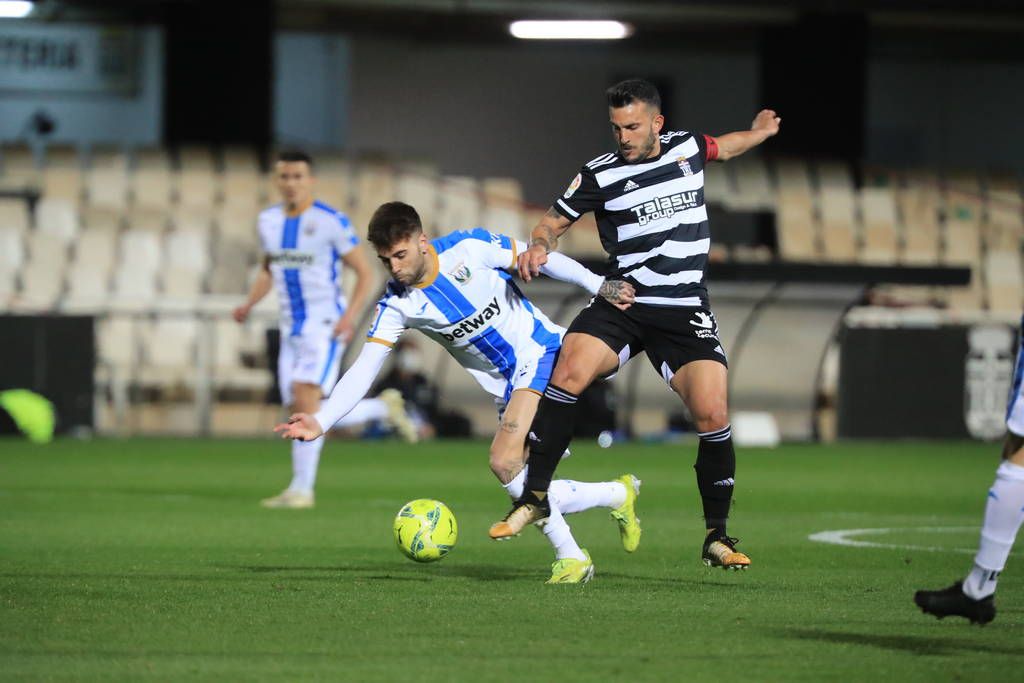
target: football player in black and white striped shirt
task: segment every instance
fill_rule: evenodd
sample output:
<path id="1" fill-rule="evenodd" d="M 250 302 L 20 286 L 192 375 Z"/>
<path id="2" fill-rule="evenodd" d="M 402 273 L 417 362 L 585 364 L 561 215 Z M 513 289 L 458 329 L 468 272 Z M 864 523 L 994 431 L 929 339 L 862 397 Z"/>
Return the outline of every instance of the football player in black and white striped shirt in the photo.
<path id="1" fill-rule="evenodd" d="M 714 137 L 687 131 L 661 132 L 664 122 L 658 90 L 646 81 L 635 79 L 621 82 L 607 91 L 611 127 L 618 149 L 587 162 L 532 232 L 532 246 L 517 259 L 520 275 L 527 281 L 536 276 L 560 237 L 581 215 L 593 210 L 603 246 L 610 256 L 612 270 L 602 287 L 602 294 L 578 315 L 570 327 L 532 427 L 526 491 L 506 517 L 491 528 L 492 539 L 513 536 L 527 524 L 545 518 L 547 489 L 560 456 L 571 441 L 578 395 L 595 379 L 612 371 L 631 356 L 644 350 L 656 370 L 689 408 L 700 438 L 695 468 L 707 529 L 701 556 L 708 565 L 739 569 L 748 567 L 750 559 L 735 549 L 736 540 L 727 535 L 726 522 L 734 488 L 735 459 L 727 408 L 727 363 L 703 278 L 711 242 L 704 196 L 704 173 L 706 162 L 734 158 L 777 134 L 781 120 L 772 109 L 759 111 L 750 129 Z M 615 300 L 615 287 L 632 294 Z"/>

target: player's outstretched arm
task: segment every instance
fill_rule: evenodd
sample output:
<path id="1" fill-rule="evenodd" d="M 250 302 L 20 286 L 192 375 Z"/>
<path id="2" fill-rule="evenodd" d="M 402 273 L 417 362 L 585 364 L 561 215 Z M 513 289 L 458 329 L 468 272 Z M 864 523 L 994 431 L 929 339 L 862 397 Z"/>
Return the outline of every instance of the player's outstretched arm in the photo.
<path id="1" fill-rule="evenodd" d="M 289 422 L 277 425 L 274 429 L 282 438 L 307 441 L 317 438 L 353 409 L 358 402 L 363 399 L 380 370 L 391 347 L 367 340 L 354 363 L 338 382 L 317 413 L 313 415 L 299 413 L 291 416 Z"/>
<path id="2" fill-rule="evenodd" d="M 550 208 L 541 219 L 531 234 L 531 246 L 517 258 L 517 266 L 520 276 L 527 282 L 540 273 L 540 267 L 547 262 L 549 254 L 557 248 L 558 238 L 568 230 L 572 222 L 557 212 L 554 208 Z"/>
<path id="3" fill-rule="evenodd" d="M 749 131 L 738 131 L 715 137 L 718 147 L 717 160 L 724 161 L 742 154 L 777 134 L 781 123 L 781 119 L 774 110 L 764 109 L 759 112 L 753 122 Z"/>

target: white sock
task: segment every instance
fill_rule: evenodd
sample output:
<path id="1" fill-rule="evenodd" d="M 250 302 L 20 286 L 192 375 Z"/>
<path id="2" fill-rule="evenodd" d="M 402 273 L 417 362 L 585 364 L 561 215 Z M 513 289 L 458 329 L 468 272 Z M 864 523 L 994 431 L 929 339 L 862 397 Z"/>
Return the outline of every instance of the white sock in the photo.
<path id="1" fill-rule="evenodd" d="M 525 467 L 507 484 L 503 484 L 504 489 L 505 488 L 512 500 L 516 500 L 522 496 L 524 489 L 524 485 L 527 472 L 527 468 Z"/>
<path id="2" fill-rule="evenodd" d="M 552 488 L 549 488 L 549 504 L 551 508 L 551 513 L 542 530 L 555 549 L 557 559 L 571 558 L 584 560 L 585 556 L 573 536 L 570 528 L 563 516 Z M 511 481 L 503 486 L 513 500 L 518 499 L 523 493 L 527 470 L 526 466 Z M 552 486 L 558 482 L 552 482 Z"/>
<path id="3" fill-rule="evenodd" d="M 304 493 L 312 493 L 315 483 L 320 453 L 324 443 L 324 439 L 320 438 L 313 441 L 306 442 L 297 440 L 292 442 L 292 455 L 293 477 L 288 489 Z"/>
<path id="4" fill-rule="evenodd" d="M 554 500 L 549 500 L 550 510 L 550 515 L 543 525 L 542 530 L 555 549 L 556 559 L 562 559 L 571 558 L 585 561 L 586 558 L 573 536 L 570 528 Z"/>
<path id="5" fill-rule="evenodd" d="M 565 514 L 575 513 L 597 507 L 617 508 L 626 501 L 626 491 L 624 485 L 619 482 L 597 482 L 593 483 L 570 480 L 556 480 L 551 482 L 549 494 L 558 498 L 561 511 Z"/>
<path id="6" fill-rule="evenodd" d="M 387 419 L 388 415 L 386 404 L 380 399 L 372 398 L 374 399 L 364 399 L 360 401 L 354 406 L 352 410 L 337 422 L 336 426 L 346 428 L 360 425 L 373 420 L 383 420 Z"/>
<path id="7" fill-rule="evenodd" d="M 995 482 L 989 491 L 979 547 L 973 569 L 963 584 L 964 593 L 975 600 L 985 598 L 995 592 L 999 572 L 1003 570 L 1019 529 L 1024 519 L 1024 467 L 1005 461 L 997 468 Z"/>

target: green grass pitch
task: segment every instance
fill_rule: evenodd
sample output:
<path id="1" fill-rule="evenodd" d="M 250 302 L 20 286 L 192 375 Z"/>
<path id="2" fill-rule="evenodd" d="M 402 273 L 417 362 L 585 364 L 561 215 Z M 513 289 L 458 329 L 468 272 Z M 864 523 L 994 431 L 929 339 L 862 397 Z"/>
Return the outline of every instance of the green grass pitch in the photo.
<path id="1" fill-rule="evenodd" d="M 923 616 L 911 602 L 914 589 L 944 587 L 968 569 L 987 492 L 998 460 L 998 446 L 971 444 L 866 444 L 741 450 L 731 530 L 754 563 L 745 574 L 706 569 L 698 560 L 703 525 L 692 470 L 694 445 L 618 445 L 605 451 L 582 442 L 558 474 L 582 480 L 608 479 L 631 470 L 645 481 L 638 504 L 645 531 L 638 553 L 625 555 L 607 511 L 591 511 L 568 519 L 596 562 L 596 577 L 586 586 L 544 586 L 552 557 L 544 537 L 532 530 L 510 543 L 492 543 L 485 534 L 490 523 L 506 511 L 507 501 L 488 469 L 484 442 L 435 443 L 411 447 L 393 442 L 330 442 L 325 449 L 314 511 L 268 511 L 256 503 L 285 485 L 289 471 L 287 445 L 270 440 L 63 440 L 43 448 L 12 440 L 0 440 L 0 680 L 127 680 L 534 681 L 940 681 L 1013 680 L 1024 674 L 1024 552 L 1016 551 L 1000 583 L 997 620 L 986 628 Z M 418 566 L 394 548 L 390 523 L 402 503 L 417 497 L 436 497 L 451 506 L 461 527 L 458 546 L 440 563 Z M 893 529 L 855 537 L 900 548 L 848 547 L 811 542 L 807 536 L 826 529 Z"/>

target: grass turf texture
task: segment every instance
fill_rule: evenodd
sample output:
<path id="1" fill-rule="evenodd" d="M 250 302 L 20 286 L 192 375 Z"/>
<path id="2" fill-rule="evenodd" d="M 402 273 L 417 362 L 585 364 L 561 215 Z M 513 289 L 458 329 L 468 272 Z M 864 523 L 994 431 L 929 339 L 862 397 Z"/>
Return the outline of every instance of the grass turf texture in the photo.
<path id="1" fill-rule="evenodd" d="M 639 507 L 645 531 L 639 552 L 626 555 L 606 511 L 593 511 L 568 518 L 598 568 L 593 582 L 584 586 L 544 586 L 552 556 L 545 539 L 533 530 L 507 544 L 488 541 L 487 526 L 505 512 L 508 503 L 487 469 L 485 443 L 433 443 L 410 448 L 393 442 L 330 442 L 325 450 L 314 511 L 261 510 L 258 499 L 279 491 L 289 474 L 286 446 L 274 441 L 187 440 L 59 441 L 46 447 L 0 440 L 0 680 L 221 680 L 450 681 L 721 680 L 726 671 L 747 680 L 872 680 L 937 681 L 1006 679 L 1024 663 L 1024 564 L 1018 551 L 1000 582 L 997 621 L 984 629 L 920 614 L 910 599 L 915 588 L 941 588 L 966 572 L 971 556 L 951 549 L 975 547 L 976 533 L 902 532 L 865 540 L 949 548 L 943 552 L 843 547 L 809 542 L 808 534 L 830 528 L 979 526 L 999 447 L 970 444 L 879 444 L 786 447 L 773 451 L 742 451 L 731 529 L 755 563 L 745 574 L 706 569 L 699 562 L 702 523 L 692 469 L 693 445 L 624 445 L 605 450 L 579 443 L 559 475 L 593 481 L 633 471 L 644 480 Z M 417 497 L 438 497 L 454 509 L 462 534 L 453 553 L 439 563 L 417 566 L 394 548 L 390 523 L 402 503 Z"/>

